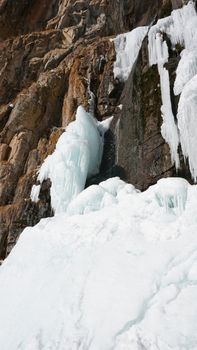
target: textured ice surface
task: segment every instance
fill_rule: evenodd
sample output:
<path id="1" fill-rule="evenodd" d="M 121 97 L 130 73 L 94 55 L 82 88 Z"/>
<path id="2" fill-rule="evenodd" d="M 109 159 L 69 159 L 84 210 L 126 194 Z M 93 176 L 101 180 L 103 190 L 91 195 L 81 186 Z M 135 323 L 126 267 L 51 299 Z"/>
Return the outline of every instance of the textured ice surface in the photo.
<path id="1" fill-rule="evenodd" d="M 197 293 L 197 221 L 196 217 L 197 199 L 197 187 L 189 185 L 184 179 L 170 179 L 160 180 L 157 185 L 150 187 L 146 192 L 140 193 L 131 186 L 116 178 L 84 190 L 75 200 L 78 208 L 83 208 L 79 215 L 60 214 L 55 217 L 41 220 L 39 224 L 32 228 L 26 228 L 12 252 L 0 268 L 0 349 L 5 350 L 154 350 L 196 350 L 197 338 L 197 325 L 196 321 L 197 309 L 196 297 Z M 114 200 L 103 208 L 101 202 L 107 192 Z M 86 214 L 86 204 L 90 212 Z M 183 210 L 177 211 L 179 205 Z"/>
<path id="2" fill-rule="evenodd" d="M 139 27 L 127 33 L 118 35 L 114 40 L 115 47 L 116 53 L 116 60 L 114 64 L 114 77 L 117 78 L 122 81 L 126 81 L 127 80 L 135 62 L 138 56 L 142 43 L 143 40 L 147 33 L 148 29 L 149 28 L 145 26 L 143 27 Z"/>
<path id="3" fill-rule="evenodd" d="M 109 127 L 112 117 L 102 122 L 99 122 L 95 119 L 80 106 L 77 110 L 76 116 L 76 120 L 68 125 L 65 132 L 62 134 L 57 143 L 56 148 L 53 154 L 47 157 L 39 171 L 38 180 L 42 183 L 45 179 L 49 178 L 52 182 L 50 191 L 52 207 L 56 213 L 65 212 L 68 205 L 72 199 L 84 189 L 85 183 L 88 176 L 98 173 L 102 157 L 103 150 L 104 134 Z M 35 190 L 39 188 L 33 187 L 32 191 L 31 198 L 37 200 L 39 195 L 39 191 L 36 192 L 37 197 L 35 197 Z"/>

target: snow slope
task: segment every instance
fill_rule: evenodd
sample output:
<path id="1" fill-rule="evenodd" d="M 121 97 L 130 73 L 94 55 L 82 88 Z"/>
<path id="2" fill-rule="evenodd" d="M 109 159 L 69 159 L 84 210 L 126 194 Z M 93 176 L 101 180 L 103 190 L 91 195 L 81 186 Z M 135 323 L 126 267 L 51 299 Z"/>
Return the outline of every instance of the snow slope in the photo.
<path id="1" fill-rule="evenodd" d="M 197 218 L 196 214 L 197 202 L 197 187 L 189 185 L 185 179 L 163 179 L 143 193 L 138 192 L 133 186 L 115 178 L 102 183 L 98 186 L 93 186 L 84 191 L 70 203 L 67 214 L 60 214 L 52 218 L 44 219 L 34 227 L 25 229 L 15 247 L 0 269 L 0 349 L 5 350 L 131 350 L 182 350 L 197 349 Z"/>

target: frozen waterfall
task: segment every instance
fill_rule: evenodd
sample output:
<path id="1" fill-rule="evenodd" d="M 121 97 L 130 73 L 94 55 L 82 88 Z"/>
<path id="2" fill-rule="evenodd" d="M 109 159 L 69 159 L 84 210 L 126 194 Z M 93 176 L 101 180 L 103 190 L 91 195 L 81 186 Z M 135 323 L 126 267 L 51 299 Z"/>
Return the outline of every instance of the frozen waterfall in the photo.
<path id="1" fill-rule="evenodd" d="M 78 195 L 84 188 L 87 177 L 98 174 L 103 152 L 104 134 L 110 125 L 112 118 L 99 122 L 90 114 L 86 112 L 82 106 L 77 108 L 76 121 L 70 123 L 58 141 L 54 153 L 46 158 L 39 171 L 38 180 L 41 184 L 45 180 L 49 178 L 51 181 L 51 187 L 50 191 L 51 197 L 51 204 L 56 214 L 61 212 L 65 212 L 70 201 Z M 40 185 L 32 187 L 31 199 L 34 201 L 38 201 L 39 197 Z"/>

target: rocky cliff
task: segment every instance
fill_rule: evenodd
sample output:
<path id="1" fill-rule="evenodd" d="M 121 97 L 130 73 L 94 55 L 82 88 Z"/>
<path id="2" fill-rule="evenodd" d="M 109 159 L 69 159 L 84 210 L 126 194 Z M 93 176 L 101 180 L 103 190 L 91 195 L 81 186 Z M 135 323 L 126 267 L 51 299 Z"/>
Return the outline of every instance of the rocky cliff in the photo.
<path id="1" fill-rule="evenodd" d="M 173 8 L 177 8 L 184 3 L 180 0 L 80 0 L 76 1 L 70 0 L 0 0 L 0 163 L 0 258 L 3 259 L 10 251 L 24 227 L 34 225 L 43 217 L 52 215 L 49 192 L 50 182 L 45 182 L 42 187 L 40 201 L 36 204 L 31 202 L 30 193 L 32 186 L 36 181 L 36 174 L 45 157 L 52 153 L 58 138 L 67 124 L 74 119 L 76 109 L 79 104 L 83 105 L 86 109 L 90 109 L 90 92 L 94 92 L 95 100 L 94 113 L 99 121 L 114 114 L 114 120 L 110 131 L 106 134 L 104 155 L 100 175 L 88 180 L 88 185 L 115 174 L 123 177 L 141 189 L 145 189 L 161 177 L 176 174 L 175 169 L 171 162 L 169 148 L 160 134 L 161 118 L 161 98 L 158 73 L 155 66 L 149 68 L 148 59 L 147 39 L 144 40 L 137 62 L 126 83 L 113 78 L 113 64 L 116 58 L 114 44 L 110 39 L 114 38 L 117 34 L 127 32 L 140 25 L 149 25 L 158 18 L 168 15 Z M 180 57 L 172 51 L 168 66 L 173 76 Z M 182 166 L 180 173 L 188 178 L 187 167 Z M 177 109 L 177 101 L 173 101 L 173 107 Z"/>

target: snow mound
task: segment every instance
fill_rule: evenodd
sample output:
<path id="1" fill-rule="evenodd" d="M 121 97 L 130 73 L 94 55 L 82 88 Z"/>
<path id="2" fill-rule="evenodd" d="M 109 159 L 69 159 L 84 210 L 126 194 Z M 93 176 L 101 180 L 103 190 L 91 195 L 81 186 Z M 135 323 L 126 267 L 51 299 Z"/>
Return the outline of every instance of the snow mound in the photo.
<path id="1" fill-rule="evenodd" d="M 0 308 L 1 312 L 0 323 L 0 349 L 7 350 L 122 350 L 137 350 L 141 349 L 158 350 L 196 349 L 197 339 L 196 317 L 197 311 L 196 297 L 197 293 L 197 222 L 196 218 L 197 196 L 197 186 L 190 186 L 184 179 L 163 179 L 146 191 L 141 193 L 119 179 L 115 178 L 89 188 L 79 194 L 75 208 L 82 215 L 59 214 L 52 218 L 44 219 L 34 227 L 25 229 L 12 252 L 0 268 Z M 103 207 L 102 203 L 107 192 L 110 201 Z"/>
<path id="2" fill-rule="evenodd" d="M 78 195 L 84 188 L 87 177 L 94 175 L 99 172 L 100 165 L 103 151 L 104 135 L 110 125 L 112 118 L 109 118 L 103 122 L 99 122 L 90 114 L 86 112 L 82 106 L 79 106 L 76 114 L 76 120 L 68 125 L 65 132 L 61 135 L 57 143 L 54 153 L 46 158 L 39 171 L 38 180 L 42 184 L 43 181 L 49 178 L 52 182 L 50 191 L 51 197 L 51 204 L 56 214 L 61 212 L 65 212 L 70 201 Z M 33 186 L 31 194 L 31 199 L 34 201 L 38 201 L 40 187 Z"/>
<path id="3" fill-rule="evenodd" d="M 112 205 L 118 201 L 121 197 L 127 194 L 138 193 L 134 186 L 127 184 L 118 177 L 114 177 L 102 182 L 98 185 L 93 185 L 89 187 L 80 193 L 76 198 L 72 200 L 67 209 L 67 214 L 71 215 L 78 214 L 84 214 L 92 211 L 96 211 L 101 209 L 107 206 Z"/>

